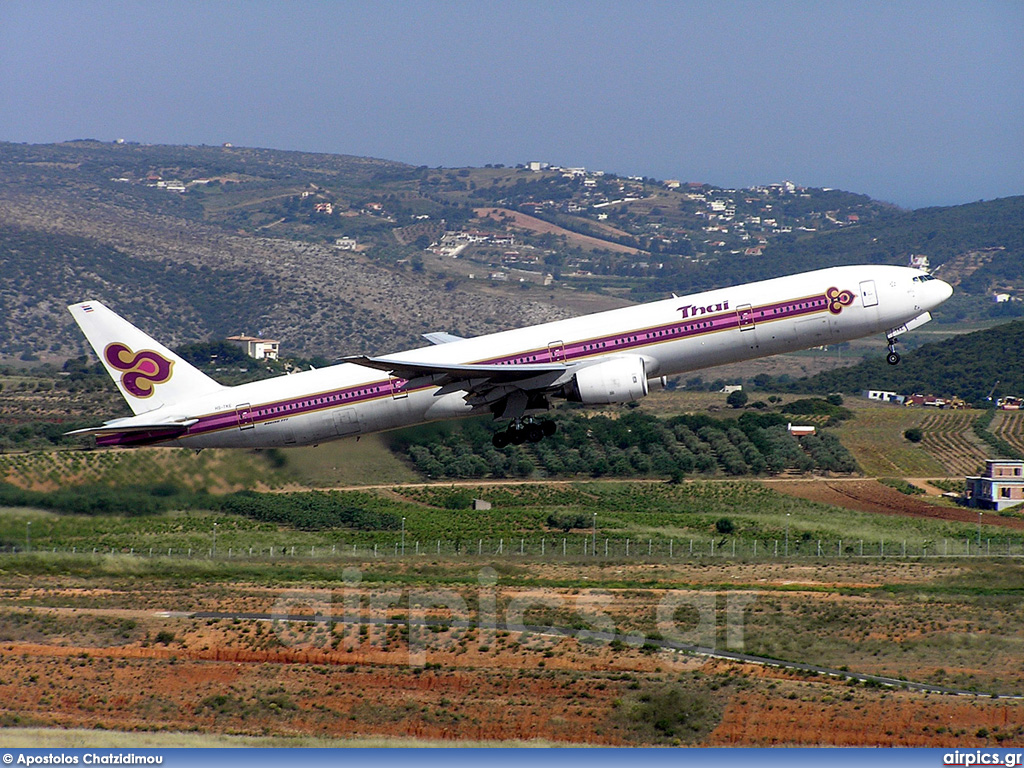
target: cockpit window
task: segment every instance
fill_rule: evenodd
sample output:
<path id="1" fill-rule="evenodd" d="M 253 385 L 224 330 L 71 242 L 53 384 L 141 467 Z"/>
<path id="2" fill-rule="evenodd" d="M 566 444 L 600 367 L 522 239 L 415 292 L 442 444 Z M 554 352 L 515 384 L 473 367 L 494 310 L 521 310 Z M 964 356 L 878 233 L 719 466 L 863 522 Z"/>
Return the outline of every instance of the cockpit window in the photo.
<path id="1" fill-rule="evenodd" d="M 915 282 L 925 282 L 937 279 L 933 276 L 929 274 L 921 274 L 923 275 L 913 277 L 912 280 Z"/>

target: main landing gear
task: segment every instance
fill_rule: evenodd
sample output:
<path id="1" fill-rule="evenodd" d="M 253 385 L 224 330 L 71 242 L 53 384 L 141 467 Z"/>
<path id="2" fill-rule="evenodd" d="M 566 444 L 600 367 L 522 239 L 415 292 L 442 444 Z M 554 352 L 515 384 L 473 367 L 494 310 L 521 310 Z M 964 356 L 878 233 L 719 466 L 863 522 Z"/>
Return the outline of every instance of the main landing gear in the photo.
<path id="1" fill-rule="evenodd" d="M 901 361 L 901 357 L 895 350 L 895 345 L 899 339 L 891 337 L 887 338 L 888 348 L 887 362 L 891 365 L 896 365 Z"/>
<path id="2" fill-rule="evenodd" d="M 499 450 L 505 447 L 509 444 L 520 445 L 525 442 L 536 443 L 547 437 L 554 435 L 557 429 L 555 422 L 549 420 L 537 421 L 530 419 L 514 419 L 506 430 L 495 433 L 492 437 L 492 444 Z"/>

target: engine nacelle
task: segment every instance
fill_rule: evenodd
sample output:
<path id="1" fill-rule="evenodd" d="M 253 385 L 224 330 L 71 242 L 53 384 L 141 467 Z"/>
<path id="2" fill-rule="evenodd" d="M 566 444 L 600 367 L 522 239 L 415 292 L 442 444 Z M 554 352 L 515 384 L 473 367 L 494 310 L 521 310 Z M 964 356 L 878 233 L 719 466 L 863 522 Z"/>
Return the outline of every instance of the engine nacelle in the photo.
<path id="1" fill-rule="evenodd" d="M 571 401 L 587 404 L 605 404 L 629 402 L 646 396 L 649 390 L 644 360 L 638 356 L 626 356 L 612 359 L 583 368 L 575 374 L 573 381 L 567 388 L 566 397 Z"/>

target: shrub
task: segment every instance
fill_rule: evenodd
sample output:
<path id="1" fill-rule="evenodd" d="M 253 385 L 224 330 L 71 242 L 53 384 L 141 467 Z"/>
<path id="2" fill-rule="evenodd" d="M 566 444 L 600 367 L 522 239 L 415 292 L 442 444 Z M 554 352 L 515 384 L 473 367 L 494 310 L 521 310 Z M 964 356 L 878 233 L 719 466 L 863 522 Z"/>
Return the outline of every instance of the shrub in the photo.
<path id="1" fill-rule="evenodd" d="M 560 529 L 567 533 L 574 528 L 576 529 L 588 527 L 592 522 L 592 517 L 584 512 L 559 511 L 551 513 L 548 517 L 547 522 L 550 527 Z"/>
<path id="2" fill-rule="evenodd" d="M 904 437 L 909 441 L 915 443 L 921 442 L 923 438 L 923 431 L 918 427 L 911 427 L 904 431 Z"/>
<path id="3" fill-rule="evenodd" d="M 726 401 L 729 406 L 733 408 L 740 408 L 747 404 L 748 398 L 747 393 L 742 390 L 735 390 L 728 395 Z"/>

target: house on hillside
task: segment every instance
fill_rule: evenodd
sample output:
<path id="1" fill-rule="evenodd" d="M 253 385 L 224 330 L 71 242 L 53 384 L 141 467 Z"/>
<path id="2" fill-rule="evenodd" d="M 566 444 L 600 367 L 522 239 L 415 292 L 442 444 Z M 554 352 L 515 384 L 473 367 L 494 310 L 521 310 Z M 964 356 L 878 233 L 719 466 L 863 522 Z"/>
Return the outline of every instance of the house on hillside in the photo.
<path id="1" fill-rule="evenodd" d="M 998 511 L 1024 502 L 1024 460 L 988 459 L 984 471 L 981 476 L 970 476 L 966 478 L 966 497 L 968 506 Z"/>
<path id="2" fill-rule="evenodd" d="M 905 397 L 894 392 L 881 390 L 865 390 L 861 393 L 866 399 L 889 403 L 903 404 Z"/>
<path id="3" fill-rule="evenodd" d="M 277 360 L 279 355 L 279 346 L 280 342 L 276 340 L 258 338 L 245 335 L 229 336 L 226 340 L 241 347 L 247 355 L 255 359 L 270 359 Z"/>
<path id="4" fill-rule="evenodd" d="M 787 431 L 792 435 L 796 437 L 814 435 L 816 432 L 816 427 L 813 425 L 794 425 L 791 423 L 787 423 Z"/>

